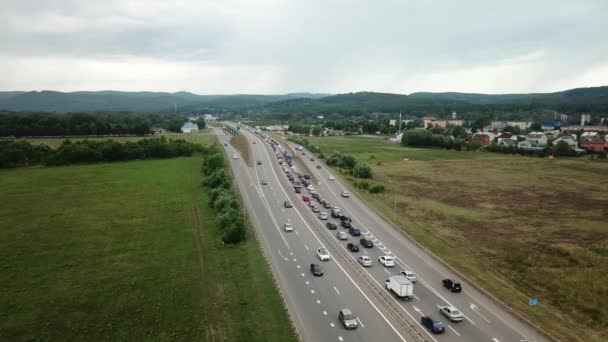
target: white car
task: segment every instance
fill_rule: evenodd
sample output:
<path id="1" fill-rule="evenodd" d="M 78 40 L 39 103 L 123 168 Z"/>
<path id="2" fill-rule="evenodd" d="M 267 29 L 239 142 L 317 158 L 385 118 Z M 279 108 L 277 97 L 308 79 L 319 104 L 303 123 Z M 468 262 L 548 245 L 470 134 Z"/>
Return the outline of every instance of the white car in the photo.
<path id="1" fill-rule="evenodd" d="M 341 211 L 339 207 L 335 206 L 333 208 L 332 206 L 332 211 L 337 214 L 341 213 Z"/>
<path id="2" fill-rule="evenodd" d="M 335 180 L 335 177 L 332 175 L 330 175 L 329 178 L 329 180 Z"/>
<path id="3" fill-rule="evenodd" d="M 443 306 L 439 308 L 440 313 L 446 317 L 451 321 L 456 322 L 462 321 L 464 319 L 464 315 L 458 310 L 455 307 L 451 306 Z"/>
<path id="4" fill-rule="evenodd" d="M 318 258 L 322 261 L 329 261 L 331 258 L 328 252 L 324 247 L 321 247 L 317 249 L 317 254 Z"/>
<path id="5" fill-rule="evenodd" d="M 346 240 L 348 239 L 348 235 L 347 233 L 343 231 L 339 231 L 336 235 L 339 240 Z"/>
<path id="6" fill-rule="evenodd" d="M 410 281 L 414 283 L 418 280 L 417 279 L 416 274 L 411 271 L 407 270 L 405 271 L 401 271 L 400 274 L 404 276 Z"/>
<path id="7" fill-rule="evenodd" d="M 315 190 L 313 186 L 312 185 L 308 185 L 307 188 L 307 190 L 312 191 L 314 191 Z"/>
<path id="8" fill-rule="evenodd" d="M 347 198 L 349 197 L 349 193 L 347 191 L 343 191 L 341 194 L 341 196 Z"/>
<path id="9" fill-rule="evenodd" d="M 284 226 L 284 230 L 287 232 L 292 232 L 293 230 L 293 226 L 289 223 L 285 223 Z"/>
<path id="10" fill-rule="evenodd" d="M 378 261 L 386 267 L 394 267 L 395 265 L 394 257 L 388 256 L 384 255 L 386 256 L 380 256 Z"/>
<path id="11" fill-rule="evenodd" d="M 231 158 L 235 159 L 238 159 L 239 158 L 237 154 L 236 153 L 232 155 L 234 156 Z"/>
<path id="12" fill-rule="evenodd" d="M 326 212 L 320 212 L 319 214 L 319 218 L 322 220 L 327 220 L 328 218 L 328 216 Z"/>
<path id="13" fill-rule="evenodd" d="M 372 265 L 372 261 L 370 257 L 365 255 L 361 255 L 363 256 L 359 256 L 358 259 L 357 259 L 360 264 L 365 267 L 371 267 Z"/>

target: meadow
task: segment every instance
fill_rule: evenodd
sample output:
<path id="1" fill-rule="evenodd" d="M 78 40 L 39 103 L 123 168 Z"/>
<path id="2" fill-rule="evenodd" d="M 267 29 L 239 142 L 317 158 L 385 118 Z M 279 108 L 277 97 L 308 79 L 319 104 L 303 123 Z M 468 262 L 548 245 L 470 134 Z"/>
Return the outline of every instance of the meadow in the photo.
<path id="1" fill-rule="evenodd" d="M 377 137 L 348 136 L 309 138 L 326 156 L 338 152 L 352 155 L 370 165 L 374 172 L 374 182 L 383 183 L 389 191 L 381 194 L 360 193 L 374 208 L 427 248 L 519 312 L 565 341 L 604 341 L 608 339 L 608 309 L 599 298 L 608 298 L 608 177 L 608 162 L 577 158 L 549 159 L 480 152 L 405 148 Z M 539 306 L 528 306 L 529 298 L 538 298 Z M 345 179 L 352 181 L 352 177 L 338 172 Z"/>
<path id="2" fill-rule="evenodd" d="M 207 205 L 206 192 L 201 186 L 201 157 L 183 157 L 181 158 L 42 168 L 24 168 L 0 171 L 0 277 L 3 283 L 0 299 L 0 341 L 52 340 L 57 341 L 296 341 L 287 315 L 262 254 L 254 238 L 234 247 L 221 244 L 221 231 L 215 226 L 214 213 Z"/>

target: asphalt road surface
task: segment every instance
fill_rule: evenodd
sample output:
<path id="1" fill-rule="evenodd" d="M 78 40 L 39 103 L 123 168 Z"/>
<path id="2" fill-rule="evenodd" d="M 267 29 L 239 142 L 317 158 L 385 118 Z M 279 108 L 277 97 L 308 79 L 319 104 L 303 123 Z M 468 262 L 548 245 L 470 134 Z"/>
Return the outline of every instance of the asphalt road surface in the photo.
<path id="1" fill-rule="evenodd" d="M 340 241 L 335 236 L 337 231 L 347 231 L 339 226 L 339 220 L 330 217 L 328 221 L 338 224 L 338 230 L 327 230 L 324 220 L 320 220 L 300 198 L 308 193 L 304 188 L 302 194 L 296 194 L 281 167 L 271 146 L 256 134 L 243 129 L 241 131 L 249 141 L 254 163 L 250 168 L 240 159 L 231 159 L 233 171 L 267 255 L 299 334 L 304 341 L 370 341 L 374 340 L 383 341 L 486 341 L 495 342 L 518 341 L 544 341 L 548 340 L 532 327 L 524 323 L 496 304 L 485 295 L 457 277 L 446 267 L 405 237 L 352 193 L 347 199 L 339 195 L 348 188 L 337 179 L 329 180 L 332 171 L 318 160 L 312 161 L 308 150 L 305 156 L 285 141 L 278 141 L 283 148 L 290 148 L 299 155 L 294 164 L 301 173 L 310 170 L 318 181 L 313 186 L 323 198 L 341 209 L 342 213 L 352 218 L 353 225 L 361 230 L 362 236 L 374 241 L 374 248 L 360 248 L 359 253 L 351 253 L 345 248 L 348 242 L 359 243 L 359 237 L 349 237 L 348 241 Z M 415 298 L 408 301 L 399 299 L 384 287 L 385 280 L 403 270 L 410 270 L 416 273 L 418 279 L 414 287 Z M 337 312 L 344 307 L 351 309 L 361 322 L 357 330 L 346 331 L 337 319 Z M 432 334 L 419 323 L 422 315 L 430 315 L 444 322 L 446 333 L 439 335 Z M 438 312 L 441 305 L 453 305 L 465 315 L 463 322 L 450 322 Z M 463 293 L 450 293 L 440 282 L 445 278 L 451 278 L 462 282 Z M 228 142 L 229 137 L 220 130 L 215 129 L 230 158 L 237 153 Z M 330 262 L 321 262 L 316 257 L 316 249 L 325 246 L 333 257 Z M 385 267 L 377 261 L 382 254 L 396 257 L 396 267 Z M 313 277 L 309 269 L 312 262 L 323 265 L 325 272 L 324 277 Z M 368 255 L 374 263 L 372 267 L 362 268 L 355 260 L 360 255 Z M 295 232 L 284 232 L 283 227 L 286 222 L 292 223 Z M 288 199 L 295 207 L 284 209 L 283 202 Z M 261 185 L 263 179 L 269 185 Z"/>

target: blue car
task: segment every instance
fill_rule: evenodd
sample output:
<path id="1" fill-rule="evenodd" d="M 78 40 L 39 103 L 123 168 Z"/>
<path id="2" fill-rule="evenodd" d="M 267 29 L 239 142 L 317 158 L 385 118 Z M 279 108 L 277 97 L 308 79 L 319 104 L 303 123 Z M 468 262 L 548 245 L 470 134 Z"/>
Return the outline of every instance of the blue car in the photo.
<path id="1" fill-rule="evenodd" d="M 445 328 L 442 322 L 433 318 L 434 317 L 428 316 L 423 316 L 421 319 L 421 323 L 428 329 L 433 333 L 438 334 L 444 333 L 445 332 Z"/>
<path id="2" fill-rule="evenodd" d="M 361 234 L 360 230 L 359 229 L 352 226 L 349 229 L 349 233 L 353 236 L 360 236 Z"/>

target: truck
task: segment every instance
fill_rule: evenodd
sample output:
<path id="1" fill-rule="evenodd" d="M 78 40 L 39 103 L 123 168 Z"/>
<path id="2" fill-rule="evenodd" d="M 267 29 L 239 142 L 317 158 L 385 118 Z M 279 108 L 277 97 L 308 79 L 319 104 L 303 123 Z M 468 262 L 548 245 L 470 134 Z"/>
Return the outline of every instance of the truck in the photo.
<path id="1" fill-rule="evenodd" d="M 405 299 L 409 299 L 413 298 L 413 290 L 414 286 L 413 286 L 412 282 L 402 275 L 395 275 L 390 277 L 386 281 L 386 288 L 391 291 L 395 293 L 397 297 Z"/>

